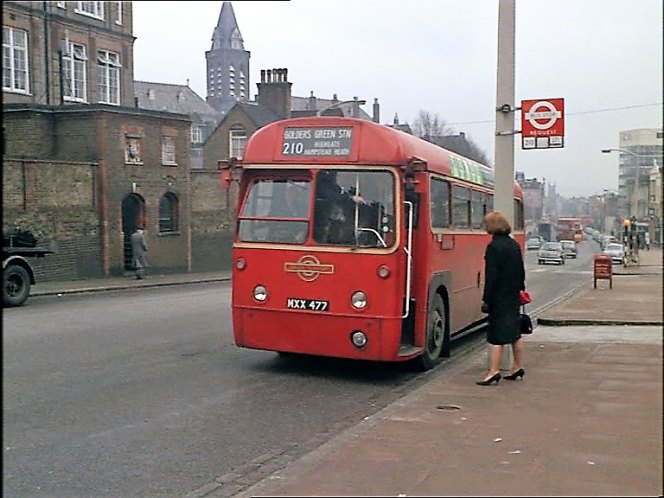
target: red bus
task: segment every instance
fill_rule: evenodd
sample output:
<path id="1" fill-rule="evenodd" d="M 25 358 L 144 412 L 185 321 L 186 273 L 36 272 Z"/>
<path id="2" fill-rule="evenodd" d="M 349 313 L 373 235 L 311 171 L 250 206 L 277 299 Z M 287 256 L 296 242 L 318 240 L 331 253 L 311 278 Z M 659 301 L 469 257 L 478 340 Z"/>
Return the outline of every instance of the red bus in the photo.
<path id="1" fill-rule="evenodd" d="M 584 238 L 583 233 L 583 224 L 580 217 L 559 217 L 557 221 L 557 240 L 572 240 L 577 243 L 583 241 Z"/>
<path id="2" fill-rule="evenodd" d="M 413 361 L 429 370 L 450 353 L 452 339 L 476 329 L 487 320 L 480 307 L 484 278 L 484 252 L 489 239 L 483 227 L 483 216 L 493 209 L 493 169 L 388 126 L 354 118 L 310 117 L 280 120 L 257 130 L 248 140 L 241 163 L 234 160 L 219 163 L 222 186 L 229 187 L 232 178 L 239 178 L 238 202 L 232 261 L 232 318 L 236 346 L 272 351 L 379 361 Z M 514 182 L 515 238 L 523 248 L 523 200 L 521 188 Z M 330 177 L 337 180 L 336 194 L 344 208 L 331 209 L 324 197 Z"/>

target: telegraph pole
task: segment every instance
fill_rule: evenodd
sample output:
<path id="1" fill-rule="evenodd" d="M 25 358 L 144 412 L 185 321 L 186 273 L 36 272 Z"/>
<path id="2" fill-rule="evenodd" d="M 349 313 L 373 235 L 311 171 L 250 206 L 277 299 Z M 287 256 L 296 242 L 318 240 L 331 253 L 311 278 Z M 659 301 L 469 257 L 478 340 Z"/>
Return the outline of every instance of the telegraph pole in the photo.
<path id="1" fill-rule="evenodd" d="M 514 147 L 515 77 L 515 0 L 499 0 L 498 25 L 497 85 L 496 100 L 496 118 L 494 174 L 495 190 L 494 209 L 503 213 L 507 218 L 511 226 L 514 226 L 514 203 L 513 199 L 514 177 Z"/>

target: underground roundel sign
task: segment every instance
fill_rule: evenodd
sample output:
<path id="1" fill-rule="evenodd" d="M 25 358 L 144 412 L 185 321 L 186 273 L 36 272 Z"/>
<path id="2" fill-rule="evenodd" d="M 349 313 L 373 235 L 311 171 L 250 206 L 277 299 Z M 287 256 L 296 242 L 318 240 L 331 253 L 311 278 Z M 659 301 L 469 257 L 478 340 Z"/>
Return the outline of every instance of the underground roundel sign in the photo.
<path id="1" fill-rule="evenodd" d="M 557 98 L 553 99 L 523 100 L 521 106 L 522 149 L 562 148 L 564 144 L 564 98 Z"/>

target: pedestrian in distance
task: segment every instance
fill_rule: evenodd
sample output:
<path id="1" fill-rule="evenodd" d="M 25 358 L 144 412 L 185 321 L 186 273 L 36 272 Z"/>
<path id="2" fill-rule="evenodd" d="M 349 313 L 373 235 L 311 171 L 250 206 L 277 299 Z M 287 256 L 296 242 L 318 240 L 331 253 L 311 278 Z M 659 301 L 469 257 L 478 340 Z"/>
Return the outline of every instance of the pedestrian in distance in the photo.
<path id="1" fill-rule="evenodd" d="M 508 380 L 524 379 L 525 371 L 522 365 L 522 341 L 519 324 L 520 291 L 525 289 L 525 270 L 520 245 L 510 236 L 511 226 L 505 216 L 499 212 L 490 212 L 485 217 L 485 229 L 493 237 L 485 252 L 485 282 L 482 300 L 482 311 L 488 314 L 487 340 L 490 345 L 490 366 L 486 376 L 476 384 L 489 385 L 501 381 L 500 366 L 504 346 L 510 343 L 513 353 L 513 362 L 508 374 L 503 377 Z"/>
<path id="2" fill-rule="evenodd" d="M 148 259 L 147 255 L 148 251 L 145 239 L 145 236 L 143 228 L 139 226 L 131 236 L 132 259 L 135 272 L 135 279 L 143 279 L 147 272 L 148 264 Z"/>

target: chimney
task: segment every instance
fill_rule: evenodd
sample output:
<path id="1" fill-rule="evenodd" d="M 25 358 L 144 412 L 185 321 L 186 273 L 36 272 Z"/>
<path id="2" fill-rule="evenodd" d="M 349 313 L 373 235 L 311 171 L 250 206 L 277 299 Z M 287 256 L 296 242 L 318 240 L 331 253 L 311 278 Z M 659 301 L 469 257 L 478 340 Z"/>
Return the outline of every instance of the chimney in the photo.
<path id="1" fill-rule="evenodd" d="M 283 68 L 268 70 L 261 70 L 261 83 L 257 84 L 258 88 L 258 92 L 256 100 L 259 105 L 271 108 L 282 118 L 287 118 L 291 116 L 291 91 L 292 83 L 288 82 L 287 73 L 287 69 Z"/>
<path id="2" fill-rule="evenodd" d="M 358 98 L 359 97 L 355 96 L 353 98 L 354 102 L 352 104 L 352 117 L 357 118 L 360 116 L 359 111 L 359 107 Z"/>
<path id="3" fill-rule="evenodd" d="M 373 122 L 378 123 L 380 122 L 380 107 L 377 98 L 374 98 L 373 109 L 373 116 L 372 118 Z"/>
<path id="4" fill-rule="evenodd" d="M 308 104 L 308 110 L 312 111 L 316 111 L 316 102 L 317 100 L 315 96 L 314 95 L 313 91 L 311 91 Z"/>

